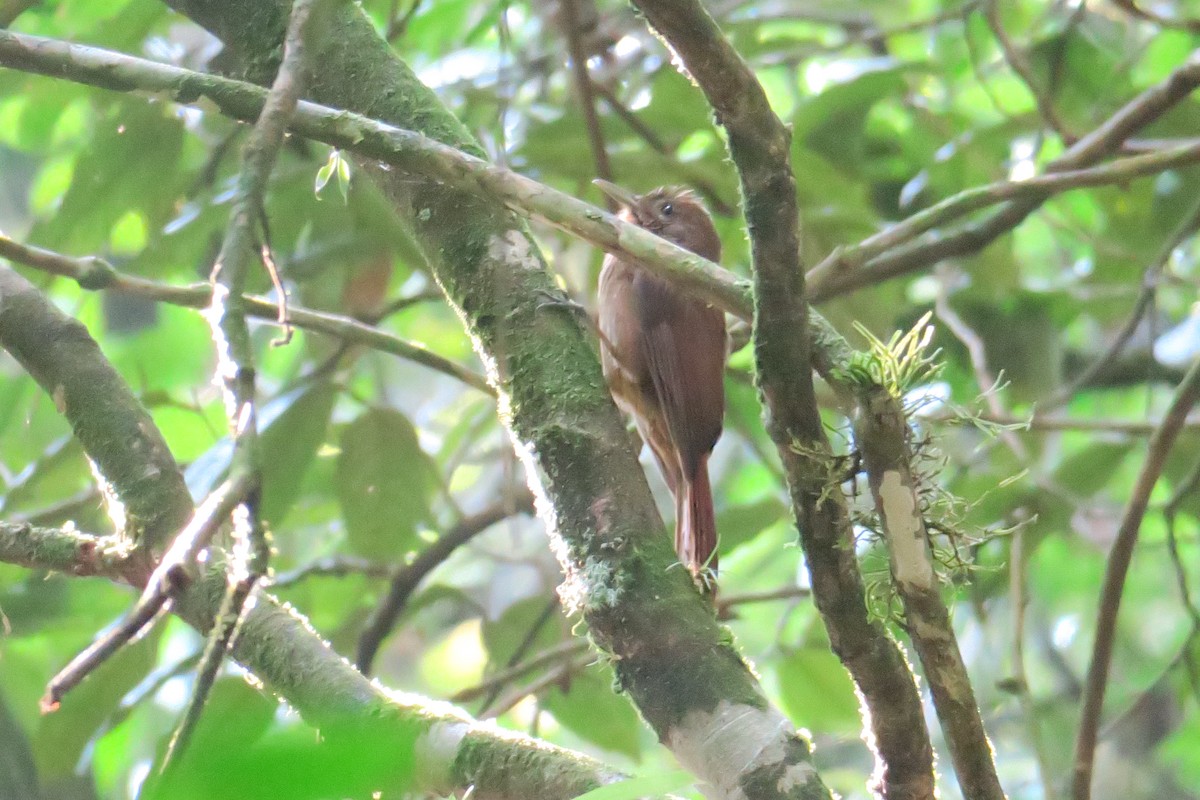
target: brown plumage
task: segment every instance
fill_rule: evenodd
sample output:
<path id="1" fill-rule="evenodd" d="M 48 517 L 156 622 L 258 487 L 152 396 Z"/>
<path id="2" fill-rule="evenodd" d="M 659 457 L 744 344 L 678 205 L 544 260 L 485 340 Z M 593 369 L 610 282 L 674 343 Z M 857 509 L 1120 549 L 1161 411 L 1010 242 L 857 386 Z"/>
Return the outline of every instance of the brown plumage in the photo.
<path id="1" fill-rule="evenodd" d="M 722 431 L 724 407 L 723 371 L 727 349 L 724 312 L 682 292 L 637 264 L 611 255 L 605 258 L 599 284 L 599 325 L 603 340 L 601 350 L 604 373 L 618 405 L 633 416 L 643 438 L 650 447 L 674 497 L 676 509 L 675 546 L 680 559 L 696 577 L 707 567 L 715 573 L 717 565 L 717 535 L 707 461 Z M 710 260 L 720 259 L 721 243 L 708 213 L 690 191 L 662 187 L 638 197 L 603 180 L 595 183 L 623 206 L 619 216 Z"/>

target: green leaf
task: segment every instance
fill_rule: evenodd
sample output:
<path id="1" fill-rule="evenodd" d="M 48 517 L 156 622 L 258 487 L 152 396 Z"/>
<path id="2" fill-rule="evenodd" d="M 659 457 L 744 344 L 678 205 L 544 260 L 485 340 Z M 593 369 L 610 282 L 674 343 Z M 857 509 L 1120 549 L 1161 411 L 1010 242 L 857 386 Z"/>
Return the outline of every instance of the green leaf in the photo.
<path id="1" fill-rule="evenodd" d="M 351 169 L 349 160 L 339 150 L 335 149 L 330 152 L 327 162 L 317 171 L 314 187 L 314 193 L 319 200 L 321 192 L 335 174 L 338 179 L 338 186 L 344 204 L 349 204 L 349 191 L 351 179 Z"/>
<path id="2" fill-rule="evenodd" d="M 351 178 L 350 161 L 340 156 L 337 163 L 337 172 L 339 189 L 344 203 L 349 203 L 349 191 Z"/>
<path id="3" fill-rule="evenodd" d="M 1118 469 L 1133 450 L 1133 443 L 1120 441 L 1097 441 L 1088 444 L 1065 459 L 1054 472 L 1054 481 L 1076 496 L 1086 497 L 1093 495 L 1109 483 L 1118 473 Z"/>
<path id="4" fill-rule="evenodd" d="M 602 786 L 578 796 L 575 800 L 635 800 L 642 797 L 663 795 L 683 788 L 694 782 L 693 775 L 683 770 L 673 770 L 637 776 Z"/>
<path id="5" fill-rule="evenodd" d="M 335 476 L 335 487 L 346 523 L 347 538 L 352 551 L 367 558 L 383 560 L 395 559 L 418 545 L 417 532 L 430 518 L 430 497 L 436 484 L 430 461 L 420 447 L 416 430 L 404 415 L 395 410 L 379 408 L 365 412 L 346 428 L 341 437 L 341 449 Z"/>
<path id="6" fill-rule="evenodd" d="M 129 213 L 140 212 L 147 229 L 157 230 L 176 213 L 176 204 L 183 189 L 184 170 L 178 169 L 184 134 L 182 120 L 161 105 L 150 105 L 139 99 L 122 98 L 102 120 L 98 120 L 89 146 L 76 162 L 71 182 L 57 212 L 35 228 L 30 238 L 43 245 L 75 255 L 104 254 L 109 243 L 113 226 Z"/>
<path id="7" fill-rule="evenodd" d="M 405 45 L 426 54 L 441 57 L 465 47 L 469 33 L 474 30 L 485 20 L 493 17 L 496 10 L 495 4 L 477 2 L 477 0 L 444 0 L 436 3 L 422 4 L 406 30 Z"/>
<path id="8" fill-rule="evenodd" d="M 259 449 L 263 487 L 260 513 L 265 522 L 274 527 L 279 525 L 289 512 L 301 490 L 305 475 L 324 439 L 337 393 L 336 387 L 328 381 L 318 381 L 289 391 L 263 404 L 259 410 Z M 232 440 L 226 436 L 194 460 L 184 474 L 192 496 L 203 497 L 212 492 L 227 473 L 233 450 Z"/>
<path id="9" fill-rule="evenodd" d="M 790 521 L 790 510 L 779 497 L 767 497 L 756 502 L 725 509 L 717 513 L 717 527 L 721 552 L 725 554 L 781 521 Z"/>
<path id="10" fill-rule="evenodd" d="M 43 780 L 66 777 L 73 774 L 89 741 L 116 708 L 125 694 L 138 685 L 154 667 L 162 626 L 155 626 L 148 634 L 120 649 L 64 698 L 58 710 L 42 717 L 33 738 L 33 745 L 39 773 Z"/>
<path id="11" fill-rule="evenodd" d="M 564 726 L 583 739 L 607 750 L 636 758 L 640 757 L 642 725 L 637 713 L 627 696 L 615 693 L 612 669 L 606 664 L 601 663 L 586 667 L 583 671 L 571 675 L 565 684 L 549 688 L 542 696 L 543 707 L 548 711 Z"/>
<path id="12" fill-rule="evenodd" d="M 858 168 L 865 153 L 864 133 L 867 116 L 873 105 L 887 97 L 900 94 L 904 90 L 906 73 L 915 71 L 915 65 L 890 62 L 880 64 L 878 58 L 864 61 L 856 76 L 849 80 L 831 85 L 801 105 L 794 115 L 794 135 L 797 141 L 803 141 L 806 146 L 844 169 L 854 170 Z"/>
<path id="13" fill-rule="evenodd" d="M 481 632 L 483 641 L 489 657 L 489 672 L 506 668 L 522 642 L 532 635 L 532 639 L 526 647 L 524 657 L 527 658 L 560 642 L 563 637 L 560 611 L 555 610 L 545 617 L 535 634 L 531 634 L 536 623 L 543 618 L 549 598 L 540 595 L 526 598 L 510 605 L 497 619 L 484 621 Z"/>
<path id="14" fill-rule="evenodd" d="M 788 714 L 798 725 L 823 733 L 854 733 L 862 728 L 853 683 L 835 655 L 827 649 L 814 644 L 789 653 L 778 663 L 777 672 L 783 705 Z"/>
<path id="15" fill-rule="evenodd" d="M 242 677 L 225 677 L 214 682 L 189 748 L 189 758 L 198 758 L 200 763 L 213 761 L 229 750 L 249 747 L 262 738 L 271 727 L 279 704 L 261 689 L 253 686 Z"/>
<path id="16" fill-rule="evenodd" d="M 260 445 L 263 487 L 260 511 L 263 519 L 271 528 L 278 529 L 300 493 L 304 476 L 325 436 L 336 395 L 336 388 L 330 381 L 320 381 L 309 386 L 294 390 L 268 404 L 273 412 L 282 405 L 282 411 L 260 431 Z"/>
<path id="17" fill-rule="evenodd" d="M 392 716 L 382 714 L 379 719 L 324 727 L 319 731 L 297 722 L 272 731 L 249 746 L 217 739 L 206 753 L 190 751 L 167 781 L 153 774 L 141 796 L 154 800 L 204 800 L 221 797 L 263 800 L 320 800 L 337 797 L 397 797 L 409 787 L 413 774 L 413 755 L 417 729 Z"/>

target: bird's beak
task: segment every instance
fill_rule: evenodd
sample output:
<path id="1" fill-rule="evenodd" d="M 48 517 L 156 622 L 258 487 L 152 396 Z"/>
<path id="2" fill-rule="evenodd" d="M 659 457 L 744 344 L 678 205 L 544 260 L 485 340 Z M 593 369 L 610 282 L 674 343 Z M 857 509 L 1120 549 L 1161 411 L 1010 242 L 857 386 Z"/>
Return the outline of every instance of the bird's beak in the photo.
<path id="1" fill-rule="evenodd" d="M 591 182 L 606 195 L 626 207 L 631 209 L 635 209 L 640 199 L 631 192 L 606 180 L 600 179 L 595 179 Z"/>

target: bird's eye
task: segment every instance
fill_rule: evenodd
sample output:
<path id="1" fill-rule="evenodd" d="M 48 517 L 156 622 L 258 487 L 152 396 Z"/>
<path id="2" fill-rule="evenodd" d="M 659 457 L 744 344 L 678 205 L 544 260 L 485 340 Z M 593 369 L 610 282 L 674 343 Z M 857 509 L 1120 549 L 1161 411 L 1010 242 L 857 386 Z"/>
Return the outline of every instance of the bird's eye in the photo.
<path id="1" fill-rule="evenodd" d="M 673 206 L 671 202 L 667 202 L 662 205 L 661 211 L 664 216 L 668 216 L 672 215 L 673 211 Z"/>

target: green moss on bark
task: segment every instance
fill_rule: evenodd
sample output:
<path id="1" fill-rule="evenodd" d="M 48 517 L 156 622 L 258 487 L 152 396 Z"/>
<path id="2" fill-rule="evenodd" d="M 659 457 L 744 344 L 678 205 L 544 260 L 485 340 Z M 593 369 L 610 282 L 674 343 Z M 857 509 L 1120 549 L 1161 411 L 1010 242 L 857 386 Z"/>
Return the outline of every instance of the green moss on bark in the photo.
<path id="1" fill-rule="evenodd" d="M 105 480 L 104 490 L 114 516 L 130 540 L 156 548 L 163 545 L 184 524 L 192 511 L 192 502 L 173 456 L 149 415 L 105 358 L 83 324 L 59 311 L 45 296 L 14 271 L 0 266 L 0 344 L 17 359 L 55 403 Z"/>
<path id="2" fill-rule="evenodd" d="M 435 277 L 461 315 L 498 388 L 500 409 L 527 467 L 554 501 L 554 528 L 549 532 L 585 618 L 598 645 L 612 656 L 618 680 L 662 739 L 691 711 L 711 711 L 722 701 L 764 708 L 766 703 L 748 669 L 677 561 L 621 420 L 604 385 L 597 356 L 578 318 L 546 301 L 561 296 L 523 222 L 496 200 L 419 175 L 380 170 L 364 164 L 407 222 Z M 311 99 L 364 113 L 479 155 L 481 151 L 464 128 L 391 52 L 354 5 L 340 5 L 331 29 L 336 43 L 315 49 L 322 71 L 310 83 Z M 237 47 L 254 50 L 282 35 L 282 15 L 255 31 L 248 31 L 232 0 L 175 0 L 175 4 Z M 465 753 L 460 768 L 464 781 L 476 780 L 483 761 Z M 512 764 L 507 769 L 523 771 L 529 764 Z"/>
<path id="3" fill-rule="evenodd" d="M 595 777 L 594 764 L 571 754 L 554 748 L 518 750 L 514 747 L 500 752 L 488 738 L 468 735 L 460 747 L 453 769 L 459 785 L 485 787 L 481 793 L 486 796 L 571 798 L 602 785 Z"/>

